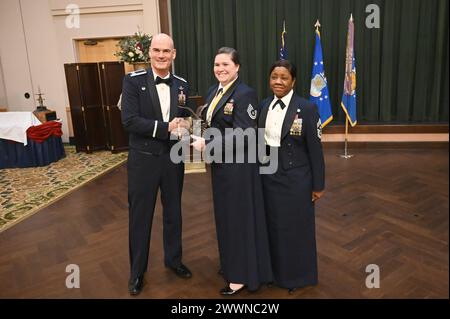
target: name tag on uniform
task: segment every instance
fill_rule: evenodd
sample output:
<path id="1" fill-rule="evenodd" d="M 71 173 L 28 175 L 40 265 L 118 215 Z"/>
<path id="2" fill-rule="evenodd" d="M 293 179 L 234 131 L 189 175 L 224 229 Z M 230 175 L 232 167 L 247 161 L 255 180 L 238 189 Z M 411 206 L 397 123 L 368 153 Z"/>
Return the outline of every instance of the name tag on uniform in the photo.
<path id="1" fill-rule="evenodd" d="M 224 114 L 227 115 L 232 115 L 234 107 L 234 101 L 232 98 L 229 102 L 228 101 L 224 107 Z"/>
<path id="2" fill-rule="evenodd" d="M 298 118 L 297 114 L 290 129 L 290 135 L 299 136 L 301 135 L 302 127 L 302 118 Z"/>

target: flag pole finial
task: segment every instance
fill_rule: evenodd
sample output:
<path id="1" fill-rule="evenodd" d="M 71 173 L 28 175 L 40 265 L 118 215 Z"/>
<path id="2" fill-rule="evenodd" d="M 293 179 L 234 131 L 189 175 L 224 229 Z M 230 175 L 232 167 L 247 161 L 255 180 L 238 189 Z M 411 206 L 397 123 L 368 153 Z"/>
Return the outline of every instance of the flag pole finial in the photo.
<path id="1" fill-rule="evenodd" d="M 321 25 L 318 19 L 317 20 L 314 26 L 316 27 L 316 30 L 318 30 L 318 29 Z"/>
<path id="2" fill-rule="evenodd" d="M 351 21 L 353 21 L 353 16 L 351 12 L 350 22 Z"/>

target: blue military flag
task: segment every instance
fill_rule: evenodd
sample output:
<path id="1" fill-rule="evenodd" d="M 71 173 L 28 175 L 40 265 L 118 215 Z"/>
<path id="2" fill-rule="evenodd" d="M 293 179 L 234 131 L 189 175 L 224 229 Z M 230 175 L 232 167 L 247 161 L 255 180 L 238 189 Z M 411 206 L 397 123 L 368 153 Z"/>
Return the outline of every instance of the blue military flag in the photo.
<path id="1" fill-rule="evenodd" d="M 286 42 L 286 34 L 287 34 L 285 26 L 285 21 L 283 21 L 283 30 L 281 34 L 281 41 L 280 56 L 280 60 L 287 60 L 288 58 L 288 54 Z"/>
<path id="2" fill-rule="evenodd" d="M 348 25 L 347 43 L 346 54 L 345 78 L 344 83 L 344 87 L 342 99 L 341 106 L 346 114 L 346 116 L 350 123 L 353 128 L 357 123 L 356 98 L 356 69 L 354 51 L 354 26 L 352 14 L 351 16 Z"/>
<path id="3" fill-rule="evenodd" d="M 325 74 L 321 41 L 319 27 L 320 26 L 319 21 L 316 22 L 314 59 L 313 63 L 311 83 L 310 94 L 310 100 L 318 106 L 322 127 L 325 127 L 333 118 L 331 107 L 331 105 L 327 83 L 327 80 Z"/>

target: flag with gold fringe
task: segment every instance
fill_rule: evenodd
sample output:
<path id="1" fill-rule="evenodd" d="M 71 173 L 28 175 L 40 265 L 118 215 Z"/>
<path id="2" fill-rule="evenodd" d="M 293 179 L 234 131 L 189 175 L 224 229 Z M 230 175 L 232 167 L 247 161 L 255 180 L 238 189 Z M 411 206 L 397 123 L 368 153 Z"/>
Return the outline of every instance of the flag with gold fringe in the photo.
<path id="1" fill-rule="evenodd" d="M 310 92 L 310 100 L 318 106 L 322 127 L 325 127 L 333 118 L 330 99 L 325 72 L 323 58 L 323 54 L 322 50 L 320 33 L 319 29 L 320 25 L 318 19 L 315 25 L 316 29 L 315 34 L 315 43 L 314 58 L 312 70 L 312 74 Z"/>
<path id="2" fill-rule="evenodd" d="M 346 56 L 345 75 L 343 95 L 342 97 L 341 106 L 345 113 L 347 118 L 353 128 L 357 123 L 356 96 L 356 70 L 354 50 L 354 27 L 353 18 L 351 14 L 348 24 L 347 44 L 346 51 Z"/>
<path id="3" fill-rule="evenodd" d="M 287 32 L 285 26 L 285 21 L 283 21 L 283 30 L 281 34 L 281 40 L 280 57 L 279 55 L 280 60 L 287 60 L 288 58 L 288 53 L 287 49 L 286 38 Z"/>

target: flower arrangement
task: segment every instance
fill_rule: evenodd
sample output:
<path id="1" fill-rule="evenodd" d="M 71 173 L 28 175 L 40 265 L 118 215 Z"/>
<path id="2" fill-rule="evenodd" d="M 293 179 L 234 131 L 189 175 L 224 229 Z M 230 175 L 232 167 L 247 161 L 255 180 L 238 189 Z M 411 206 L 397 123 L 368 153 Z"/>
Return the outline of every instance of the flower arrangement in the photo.
<path id="1" fill-rule="evenodd" d="M 139 32 L 134 33 L 134 35 L 126 37 L 120 40 L 117 45 L 121 49 L 114 54 L 122 61 L 130 63 L 143 62 L 148 62 L 150 58 L 149 55 L 149 49 L 152 37 L 147 34 Z"/>

